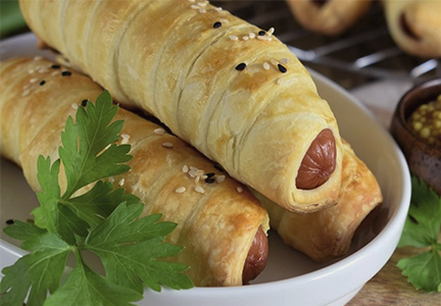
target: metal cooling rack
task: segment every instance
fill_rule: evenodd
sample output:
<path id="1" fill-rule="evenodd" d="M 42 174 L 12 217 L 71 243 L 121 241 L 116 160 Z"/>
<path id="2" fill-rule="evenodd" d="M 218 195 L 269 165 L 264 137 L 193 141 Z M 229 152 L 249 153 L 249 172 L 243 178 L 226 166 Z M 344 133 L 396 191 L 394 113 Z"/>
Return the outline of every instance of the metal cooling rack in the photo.
<path id="1" fill-rule="evenodd" d="M 403 79 L 415 82 L 437 75 L 441 77 L 441 64 L 439 60 L 433 59 L 422 59 L 408 55 L 398 48 L 389 35 L 382 9 L 380 3 L 375 3 L 368 13 L 357 22 L 349 31 L 338 37 L 326 37 L 322 35 L 316 34 L 304 29 L 297 23 L 285 1 L 278 0 L 248 1 L 227 1 L 214 1 L 215 4 L 227 9 L 236 15 L 264 29 L 268 29 L 273 26 L 276 30 L 275 35 L 289 46 L 294 53 L 307 65 L 335 80 L 347 88 L 353 88 L 371 81 L 381 79 Z"/>

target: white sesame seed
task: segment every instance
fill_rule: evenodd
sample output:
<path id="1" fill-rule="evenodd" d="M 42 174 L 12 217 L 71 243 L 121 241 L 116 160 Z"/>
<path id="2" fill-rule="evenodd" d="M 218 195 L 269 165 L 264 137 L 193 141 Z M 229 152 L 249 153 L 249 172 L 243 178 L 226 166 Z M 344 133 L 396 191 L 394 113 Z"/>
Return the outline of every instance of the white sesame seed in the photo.
<path id="1" fill-rule="evenodd" d="M 265 62 L 263 63 L 263 67 L 265 70 L 269 70 L 270 68 L 270 66 L 268 62 Z"/>
<path id="2" fill-rule="evenodd" d="M 177 193 L 184 193 L 186 190 L 187 189 L 183 186 L 179 187 L 174 191 Z"/>
<path id="3" fill-rule="evenodd" d="M 202 14 L 207 12 L 206 9 L 202 8 L 200 10 L 199 8 L 199 13 L 203 13 Z"/>
<path id="4" fill-rule="evenodd" d="M 242 40 L 246 40 L 245 41 L 249 39 L 250 38 L 246 35 L 242 37 Z"/>
<path id="5" fill-rule="evenodd" d="M 204 194 L 205 192 L 204 188 L 200 186 L 196 186 L 195 189 L 195 191 L 199 193 Z"/>
<path id="6" fill-rule="evenodd" d="M 256 36 L 256 34 L 254 33 L 249 33 L 248 35 L 250 39 L 254 39 Z"/>
<path id="7" fill-rule="evenodd" d="M 269 36 L 257 36 L 257 39 L 260 40 L 269 40 L 268 37 Z"/>
<path id="8" fill-rule="evenodd" d="M 229 38 L 230 40 L 237 41 L 239 38 L 235 35 L 230 35 Z"/>
<path id="9" fill-rule="evenodd" d="M 28 90 L 24 90 L 26 91 L 23 91 L 22 95 L 23 97 L 29 95 L 30 91 Z"/>
<path id="10" fill-rule="evenodd" d="M 288 59 L 286 58 L 282 58 L 280 61 L 281 64 L 288 64 Z"/>
<path id="11" fill-rule="evenodd" d="M 197 4 L 201 7 L 203 7 L 207 6 L 208 3 L 206 2 L 200 2 Z"/>
<path id="12" fill-rule="evenodd" d="M 125 179 L 123 178 L 119 181 L 119 185 L 122 186 L 124 185 Z"/>
<path id="13" fill-rule="evenodd" d="M 201 179 L 205 180 L 206 178 L 207 180 L 208 176 L 204 174 L 204 175 L 201 176 Z"/>
<path id="14" fill-rule="evenodd" d="M 31 78 L 29 82 L 32 83 L 36 83 L 38 80 L 38 78 L 32 78 L 32 80 Z"/>
<path id="15" fill-rule="evenodd" d="M 272 27 L 267 31 L 268 35 L 272 35 L 273 34 L 275 30 L 274 27 Z"/>
<path id="16" fill-rule="evenodd" d="M 189 176 L 193 178 L 196 177 L 196 171 L 194 170 L 189 170 L 188 173 Z"/>
<path id="17" fill-rule="evenodd" d="M 272 65 L 277 66 L 278 64 L 278 62 L 276 60 L 272 59 L 270 61 Z"/>
<path id="18" fill-rule="evenodd" d="M 38 61 L 38 60 L 42 60 L 42 57 L 40 56 L 35 56 L 33 59 L 33 60 Z"/>
<path id="19" fill-rule="evenodd" d="M 55 76 L 59 74 L 59 72 L 57 71 L 53 71 L 51 74 L 51 76 Z"/>
<path id="20" fill-rule="evenodd" d="M 195 182 L 197 184 L 198 184 L 200 180 L 201 177 L 198 175 L 197 177 L 196 175 Z"/>
<path id="21" fill-rule="evenodd" d="M 32 74 L 36 71 L 33 69 L 32 69 L 28 70 L 29 75 L 30 74 Z"/>
<path id="22" fill-rule="evenodd" d="M 75 110 L 79 109 L 78 108 L 78 105 L 76 104 L 72 104 L 71 107 Z"/>
<path id="23" fill-rule="evenodd" d="M 162 146 L 166 148 L 173 148 L 173 143 L 169 142 L 165 142 L 161 144 L 163 145 Z"/>
<path id="24" fill-rule="evenodd" d="M 114 181 L 114 177 L 109 177 L 109 179 L 108 179 L 110 183 L 114 183 L 115 179 Z"/>
<path id="25" fill-rule="evenodd" d="M 197 5 L 191 5 L 190 7 L 193 9 L 199 9 L 199 6 Z"/>
<path id="26" fill-rule="evenodd" d="M 183 165 L 182 170 L 182 172 L 187 173 L 188 173 L 189 169 L 187 165 Z"/>
<path id="27" fill-rule="evenodd" d="M 165 133 L 165 129 L 161 128 L 158 128 L 153 131 L 153 132 L 158 135 L 164 135 Z"/>
<path id="28" fill-rule="evenodd" d="M 223 10 L 221 7 L 215 7 L 214 9 L 219 12 Z"/>
<path id="29" fill-rule="evenodd" d="M 37 72 L 40 73 L 47 73 L 49 70 L 46 68 L 39 68 Z"/>
<path id="30" fill-rule="evenodd" d="M 243 192 L 243 188 L 239 186 L 236 188 L 237 192 L 242 193 Z"/>
<path id="31" fill-rule="evenodd" d="M 215 179 L 217 183 L 222 183 L 225 179 L 226 178 L 225 175 L 218 175 L 220 176 L 216 176 Z"/>
<path id="32" fill-rule="evenodd" d="M 121 138 L 122 138 L 121 144 L 127 144 L 130 138 L 130 135 L 126 134 L 121 134 Z"/>

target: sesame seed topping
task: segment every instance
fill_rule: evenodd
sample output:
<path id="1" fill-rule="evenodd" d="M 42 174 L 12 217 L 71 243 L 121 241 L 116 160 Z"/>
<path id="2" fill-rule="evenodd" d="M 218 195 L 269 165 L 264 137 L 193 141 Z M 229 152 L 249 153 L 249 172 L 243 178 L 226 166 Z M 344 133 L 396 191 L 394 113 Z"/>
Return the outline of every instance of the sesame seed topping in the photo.
<path id="1" fill-rule="evenodd" d="M 10 225 L 14 224 L 14 220 L 12 219 L 8 219 L 7 221 L 6 219 L 6 224 Z"/>
<path id="2" fill-rule="evenodd" d="M 70 76 L 73 74 L 69 71 L 64 71 L 60 74 L 63 76 Z"/>
<path id="3" fill-rule="evenodd" d="M 246 35 L 242 37 L 242 40 L 246 40 L 245 41 L 249 39 L 250 38 Z"/>
<path id="4" fill-rule="evenodd" d="M 222 183 L 225 179 L 226 178 L 225 175 L 218 175 L 220 176 L 215 176 L 216 182 L 218 183 Z"/>
<path id="5" fill-rule="evenodd" d="M 216 180 L 214 177 L 207 177 L 206 179 L 205 177 L 205 181 L 207 184 L 211 184 L 217 181 Z"/>
<path id="6" fill-rule="evenodd" d="M 57 64 L 54 64 L 50 66 L 50 68 L 55 69 L 60 69 L 61 67 L 61 66 Z"/>
<path id="7" fill-rule="evenodd" d="M 268 62 L 264 62 L 263 64 L 263 68 L 266 70 L 270 70 L 270 64 Z"/>
<path id="8" fill-rule="evenodd" d="M 206 13 L 207 12 L 205 8 L 201 8 L 200 10 L 199 8 L 199 13 Z"/>
<path id="9" fill-rule="evenodd" d="M 286 58 L 282 58 L 280 61 L 281 64 L 288 64 L 288 59 Z"/>
<path id="10" fill-rule="evenodd" d="M 72 104 L 71 107 L 75 110 L 79 109 L 78 108 L 78 105 L 76 104 Z"/>
<path id="11" fill-rule="evenodd" d="M 203 7 L 207 6 L 208 3 L 206 2 L 200 2 L 197 4 L 201 7 Z"/>
<path id="12" fill-rule="evenodd" d="M 43 81 L 40 81 L 39 85 L 42 86 L 47 82 L 45 80 L 41 80 Z"/>
<path id="13" fill-rule="evenodd" d="M 223 10 L 221 7 L 215 7 L 214 9 L 219 12 Z"/>
<path id="14" fill-rule="evenodd" d="M 33 60 L 38 61 L 38 60 L 42 60 L 42 57 L 40 56 L 35 56 L 33 59 Z"/>
<path id="15" fill-rule="evenodd" d="M 53 71 L 51 74 L 51 76 L 55 76 L 59 74 L 58 73 L 57 71 Z"/>
<path id="16" fill-rule="evenodd" d="M 243 188 L 239 186 L 236 188 L 237 192 L 242 193 L 243 192 Z"/>
<path id="17" fill-rule="evenodd" d="M 123 178 L 119 181 L 119 185 L 122 186 L 124 185 L 125 179 Z"/>
<path id="18" fill-rule="evenodd" d="M 274 27 L 272 27 L 266 32 L 270 35 L 272 35 L 273 34 L 275 30 Z"/>
<path id="19" fill-rule="evenodd" d="M 239 38 L 235 35 L 230 35 L 229 38 L 230 40 L 237 41 Z"/>
<path id="20" fill-rule="evenodd" d="M 187 189 L 183 186 L 179 187 L 174 191 L 177 193 L 184 193 L 186 190 Z"/>
<path id="21" fill-rule="evenodd" d="M 130 135 L 126 134 L 121 134 L 121 138 L 122 138 L 121 144 L 127 144 L 130 138 Z"/>
<path id="22" fill-rule="evenodd" d="M 254 33 L 249 33 L 248 35 L 250 39 L 254 39 L 256 36 L 256 34 Z"/>
<path id="23" fill-rule="evenodd" d="M 278 64 L 277 66 L 280 72 L 285 73 L 287 72 L 286 66 L 285 68 L 282 64 Z"/>
<path id="24" fill-rule="evenodd" d="M 28 70 L 29 75 L 30 74 L 32 74 L 36 71 L 33 69 L 32 69 Z"/>
<path id="25" fill-rule="evenodd" d="M 266 32 L 262 30 L 258 32 L 259 37 L 260 36 L 264 36 L 266 33 Z"/>
<path id="26" fill-rule="evenodd" d="M 22 96 L 24 97 L 28 95 L 29 95 L 30 91 L 29 90 L 25 90 L 24 92 L 23 90 Z"/>
<path id="27" fill-rule="evenodd" d="M 182 170 L 182 172 L 187 173 L 188 173 L 189 169 L 187 165 L 183 165 Z"/>
<path id="28" fill-rule="evenodd" d="M 88 101 L 89 100 L 85 99 L 81 101 L 81 106 L 85 107 L 87 105 Z"/>
<path id="29" fill-rule="evenodd" d="M 156 128 L 153 132 L 158 135 L 164 135 L 166 131 L 164 130 L 166 129 L 160 128 Z"/>
<path id="30" fill-rule="evenodd" d="M 31 78 L 29 82 L 32 83 L 36 83 L 38 80 L 38 78 L 32 78 L 32 80 Z"/>
<path id="31" fill-rule="evenodd" d="M 218 28 L 222 26 L 222 23 L 219 21 L 218 21 L 213 24 L 213 28 Z"/>
<path id="32" fill-rule="evenodd" d="M 173 143 L 169 142 L 165 142 L 161 144 L 163 145 L 162 146 L 166 148 L 173 148 Z"/>
<path id="33" fill-rule="evenodd" d="M 47 73 L 49 70 L 47 68 L 41 67 L 43 68 L 40 68 L 36 71 L 39 73 Z"/>
<path id="34" fill-rule="evenodd" d="M 196 186 L 195 189 L 195 191 L 199 193 L 204 194 L 205 192 L 204 188 L 200 186 Z"/>
<path id="35" fill-rule="evenodd" d="M 246 64 L 245 63 L 242 63 L 238 64 L 235 68 L 236 70 L 241 71 L 245 69 L 246 68 Z"/>
<path id="36" fill-rule="evenodd" d="M 201 8 L 197 5 L 191 5 L 190 7 L 193 9 L 198 9 Z"/>
<path id="37" fill-rule="evenodd" d="M 200 180 L 201 177 L 200 176 L 196 176 L 195 179 L 195 184 L 198 184 Z"/>

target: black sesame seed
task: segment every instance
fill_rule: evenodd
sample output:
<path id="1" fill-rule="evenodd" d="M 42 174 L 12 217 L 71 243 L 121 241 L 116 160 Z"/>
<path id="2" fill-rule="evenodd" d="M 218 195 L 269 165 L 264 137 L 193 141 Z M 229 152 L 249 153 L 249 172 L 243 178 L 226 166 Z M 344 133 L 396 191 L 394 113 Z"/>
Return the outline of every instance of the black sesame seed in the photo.
<path id="1" fill-rule="evenodd" d="M 218 170 L 223 172 L 224 171 L 225 171 L 223 167 L 219 164 L 218 163 L 214 163 L 214 168 Z"/>
<path id="2" fill-rule="evenodd" d="M 41 80 L 43 81 L 40 81 L 39 85 L 42 86 L 47 82 L 45 80 Z"/>
<path id="3" fill-rule="evenodd" d="M 85 99 L 81 101 L 81 106 L 85 107 L 87 105 L 88 101 L 89 100 Z"/>
<path id="4" fill-rule="evenodd" d="M 246 68 L 246 64 L 245 63 L 242 63 L 238 64 L 235 68 L 236 70 L 241 71 L 245 69 Z"/>
<path id="5" fill-rule="evenodd" d="M 206 173 L 205 175 L 209 178 L 216 176 L 215 175 L 215 173 Z"/>
<path id="6" fill-rule="evenodd" d="M 6 224 L 10 225 L 14 224 L 14 220 L 12 219 L 8 219 L 7 221 L 6 219 Z"/>
<path id="7" fill-rule="evenodd" d="M 70 76 L 73 74 L 69 71 L 64 71 L 60 74 L 62 74 L 62 76 Z"/>
<path id="8" fill-rule="evenodd" d="M 207 184 L 211 184 L 215 182 L 216 181 L 215 178 L 211 177 L 209 177 L 205 179 L 205 181 Z"/>
<path id="9" fill-rule="evenodd" d="M 266 32 L 262 30 L 258 32 L 259 37 L 260 36 L 264 36 L 266 33 Z"/>
<path id="10" fill-rule="evenodd" d="M 55 64 L 50 67 L 53 69 L 59 69 L 62 67 L 59 65 Z"/>
<path id="11" fill-rule="evenodd" d="M 278 68 L 280 72 L 284 73 L 288 71 L 287 70 L 286 67 L 282 66 L 284 65 L 278 64 Z"/>
<path id="12" fill-rule="evenodd" d="M 222 23 L 218 21 L 213 24 L 213 28 L 218 28 L 222 26 Z"/>

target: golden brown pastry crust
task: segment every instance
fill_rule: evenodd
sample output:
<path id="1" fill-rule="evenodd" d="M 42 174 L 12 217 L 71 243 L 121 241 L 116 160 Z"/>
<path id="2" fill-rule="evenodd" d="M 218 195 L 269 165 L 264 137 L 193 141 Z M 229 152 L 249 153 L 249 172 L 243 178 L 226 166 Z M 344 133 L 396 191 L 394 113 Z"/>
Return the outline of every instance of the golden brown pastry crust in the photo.
<path id="1" fill-rule="evenodd" d="M 316 212 L 308 214 L 299 214 L 286 211 L 258 194 L 258 197 L 269 212 L 272 226 L 287 244 L 306 254 L 317 261 L 324 261 L 345 255 L 349 250 L 352 238 L 357 228 L 363 220 L 382 200 L 381 190 L 374 176 L 364 163 L 357 157 L 349 145 L 344 142 L 343 147 L 344 152 L 342 186 L 338 202 L 335 206 Z"/>
<path id="2" fill-rule="evenodd" d="M 398 45 L 407 52 L 424 57 L 441 57 L 441 1 L 437 0 L 383 0 L 385 12 L 390 33 Z"/>
<path id="3" fill-rule="evenodd" d="M 137 195 L 146 204 L 143 214 L 162 213 L 165 220 L 176 222 L 178 226 L 169 237 L 169 241 L 185 247 L 177 259 L 191 266 L 189 274 L 197 286 L 229 286 L 242 284 L 242 272 L 245 260 L 257 230 L 261 225 L 265 233 L 269 227 L 268 215 L 253 196 L 246 190 L 240 193 L 236 189 L 240 184 L 227 177 L 223 183 L 208 184 L 202 181 L 197 185 L 204 189 L 204 194 L 195 191 L 196 184 L 194 179 L 182 171 L 183 165 L 192 166 L 207 172 L 219 173 L 210 162 L 189 146 L 171 134 L 159 135 L 154 132 L 158 126 L 120 108 L 116 119 L 125 119 L 121 140 L 132 145 L 131 154 L 134 158 L 129 162 L 131 172 L 113 178 L 114 183 Z M 70 76 L 61 76 L 62 69 L 50 69 L 52 63 L 46 60 L 14 59 L 0 63 L 0 87 L 1 153 L 21 166 L 28 181 L 34 190 L 38 190 L 39 186 L 36 177 L 36 162 L 39 155 L 50 156 L 53 162 L 58 156 L 57 148 L 60 144 L 60 134 L 69 115 L 73 115 L 83 99 L 94 100 L 103 90 L 87 77 L 75 72 Z M 166 142 L 172 143 L 174 148 L 167 148 L 162 145 Z M 175 191 L 180 187 L 185 187 L 186 191 L 182 194 Z M 40 80 L 45 80 L 45 85 L 39 86 Z"/>
<path id="4" fill-rule="evenodd" d="M 188 1 L 166 0 L 101 1 L 71 0 L 50 1 L 22 0 L 20 4 L 25 18 L 32 29 L 47 43 L 68 57 L 74 66 L 79 67 L 111 92 L 115 98 L 126 102 L 124 106 L 141 108 L 155 115 L 179 136 L 193 145 L 208 157 L 220 163 L 232 176 L 256 189 L 288 210 L 313 211 L 335 203 L 341 183 L 341 143 L 336 121 L 327 103 L 318 96 L 315 86 L 306 70 L 288 48 L 272 35 L 258 36 L 260 29 L 208 4 L 195 4 Z M 302 190 L 295 187 L 295 180 L 302 160 L 309 146 L 319 132 L 327 128 L 331 129 L 337 144 L 337 166 L 329 180 L 319 187 L 311 190 Z M 245 70 L 239 71 L 234 68 L 241 62 L 248 64 Z M 286 60 L 286 72 L 282 73 L 277 65 Z M 221 22 L 222 26 L 214 27 L 214 22 Z M 270 66 L 269 71 L 263 68 L 264 63 Z M 52 18 L 43 18 L 50 13 Z"/>
<path id="5" fill-rule="evenodd" d="M 312 31 L 328 35 L 336 35 L 340 34 L 346 30 L 360 18 L 369 8 L 371 4 L 371 0 L 329 0 L 325 1 L 305 0 L 287 0 L 296 18 L 301 25 Z"/>

